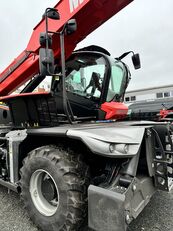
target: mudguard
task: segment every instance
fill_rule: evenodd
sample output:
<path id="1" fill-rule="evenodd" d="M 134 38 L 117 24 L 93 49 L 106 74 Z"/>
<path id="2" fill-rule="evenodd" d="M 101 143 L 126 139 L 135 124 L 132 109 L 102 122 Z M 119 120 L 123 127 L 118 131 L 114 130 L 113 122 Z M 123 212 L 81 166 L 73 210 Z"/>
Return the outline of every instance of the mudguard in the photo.
<path id="1" fill-rule="evenodd" d="M 69 129 L 67 132 L 67 136 L 74 139 L 79 139 L 83 141 L 93 153 L 100 155 L 114 158 L 121 157 L 121 158 L 132 157 L 137 154 L 141 144 L 144 135 L 145 129 L 144 127 L 122 126 L 115 126 L 113 123 L 112 126 L 100 126 L 96 127 L 88 128 L 83 127 L 79 129 Z"/>

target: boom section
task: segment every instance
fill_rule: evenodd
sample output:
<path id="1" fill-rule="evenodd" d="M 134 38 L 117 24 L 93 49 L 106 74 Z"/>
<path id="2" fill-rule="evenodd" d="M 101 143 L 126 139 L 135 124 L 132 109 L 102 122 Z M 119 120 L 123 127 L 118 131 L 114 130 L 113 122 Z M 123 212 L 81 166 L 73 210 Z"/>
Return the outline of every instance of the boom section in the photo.
<path id="1" fill-rule="evenodd" d="M 59 21 L 55 21 L 49 18 L 49 30 L 57 32 L 61 30 L 63 26 L 69 19 L 74 18 L 76 19 L 78 27 L 77 32 L 72 35 L 66 36 L 65 42 L 66 56 L 67 59 L 70 56 L 76 45 L 92 32 L 114 15 L 131 2 L 134 0 L 69 0 L 60 0 L 55 7 L 59 11 L 60 17 L 61 17 Z M 0 96 L 7 95 L 11 93 L 39 72 L 39 58 L 38 53 L 40 46 L 39 39 L 40 33 L 45 31 L 45 19 L 42 19 L 34 29 L 28 44 L 26 48 L 0 75 Z M 60 46 L 59 39 L 58 35 L 54 34 L 52 40 L 53 38 L 53 49 L 56 60 L 59 60 L 60 56 Z"/>

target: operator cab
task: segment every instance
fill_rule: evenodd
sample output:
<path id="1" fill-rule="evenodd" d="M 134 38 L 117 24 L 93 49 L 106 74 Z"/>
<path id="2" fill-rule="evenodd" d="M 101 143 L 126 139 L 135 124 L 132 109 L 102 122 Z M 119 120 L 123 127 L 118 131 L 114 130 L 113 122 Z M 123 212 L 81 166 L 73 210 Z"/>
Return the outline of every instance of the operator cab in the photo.
<path id="1" fill-rule="evenodd" d="M 101 105 L 107 102 L 122 102 L 123 100 L 125 91 L 129 81 L 129 73 L 126 66 L 120 61 L 114 59 L 104 53 L 89 51 L 78 51 L 73 53 L 71 57 L 67 60 L 66 65 L 66 78 L 65 82 L 68 102 L 75 117 L 82 119 L 88 118 L 103 119 L 105 118 L 105 112 L 101 109 Z M 57 67 L 56 70 L 57 76 L 53 76 L 52 86 L 51 90 L 56 100 L 57 110 L 59 113 L 63 113 L 62 96 L 62 82 L 60 77 L 61 75 L 60 67 Z"/>
<path id="2" fill-rule="evenodd" d="M 130 74 L 126 65 L 121 61 L 117 59 L 113 59 L 103 48 L 99 48 L 102 52 L 97 47 L 97 51 L 91 50 L 81 50 L 73 53 L 66 62 L 65 69 L 65 86 L 66 98 L 69 114 L 73 116 L 73 121 L 94 120 L 99 120 L 120 119 L 127 115 L 128 108 L 123 103 L 124 94 L 130 78 Z M 8 104 L 12 118 L 13 125 L 17 127 L 31 127 L 35 126 L 40 127 L 51 126 L 55 126 L 61 123 L 69 123 L 67 112 L 64 109 L 63 100 L 64 102 L 63 91 L 63 80 L 62 69 L 60 65 L 56 64 L 55 67 L 55 71 L 52 77 L 50 92 L 35 93 L 35 89 L 41 84 L 42 84 L 46 76 L 40 75 L 35 76 L 24 88 L 19 95 L 12 95 L 3 98 L 3 101 Z"/>

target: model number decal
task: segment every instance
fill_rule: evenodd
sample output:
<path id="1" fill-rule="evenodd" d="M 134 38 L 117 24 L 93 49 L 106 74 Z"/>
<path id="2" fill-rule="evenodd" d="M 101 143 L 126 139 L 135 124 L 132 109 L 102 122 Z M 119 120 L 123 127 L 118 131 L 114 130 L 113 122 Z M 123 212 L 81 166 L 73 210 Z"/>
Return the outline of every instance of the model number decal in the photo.
<path id="1" fill-rule="evenodd" d="M 71 13 L 81 4 L 85 1 L 83 0 L 69 0 L 70 10 Z"/>

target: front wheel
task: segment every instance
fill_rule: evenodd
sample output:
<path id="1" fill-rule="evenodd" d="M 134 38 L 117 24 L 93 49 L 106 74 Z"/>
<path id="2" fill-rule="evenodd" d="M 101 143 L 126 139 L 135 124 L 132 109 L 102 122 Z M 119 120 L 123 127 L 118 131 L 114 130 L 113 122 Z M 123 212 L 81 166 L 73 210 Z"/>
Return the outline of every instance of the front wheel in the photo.
<path id="1" fill-rule="evenodd" d="M 81 230 L 81 228 L 85 222 L 87 215 L 87 191 L 89 180 L 88 168 L 85 163 L 80 160 L 80 156 L 73 153 L 65 151 L 56 147 L 48 146 L 44 146 L 29 153 L 28 157 L 24 160 L 24 164 L 21 170 L 21 184 L 22 196 L 26 208 L 31 218 L 38 227 L 45 231 L 66 231 L 64 230 L 74 231 Z"/>

